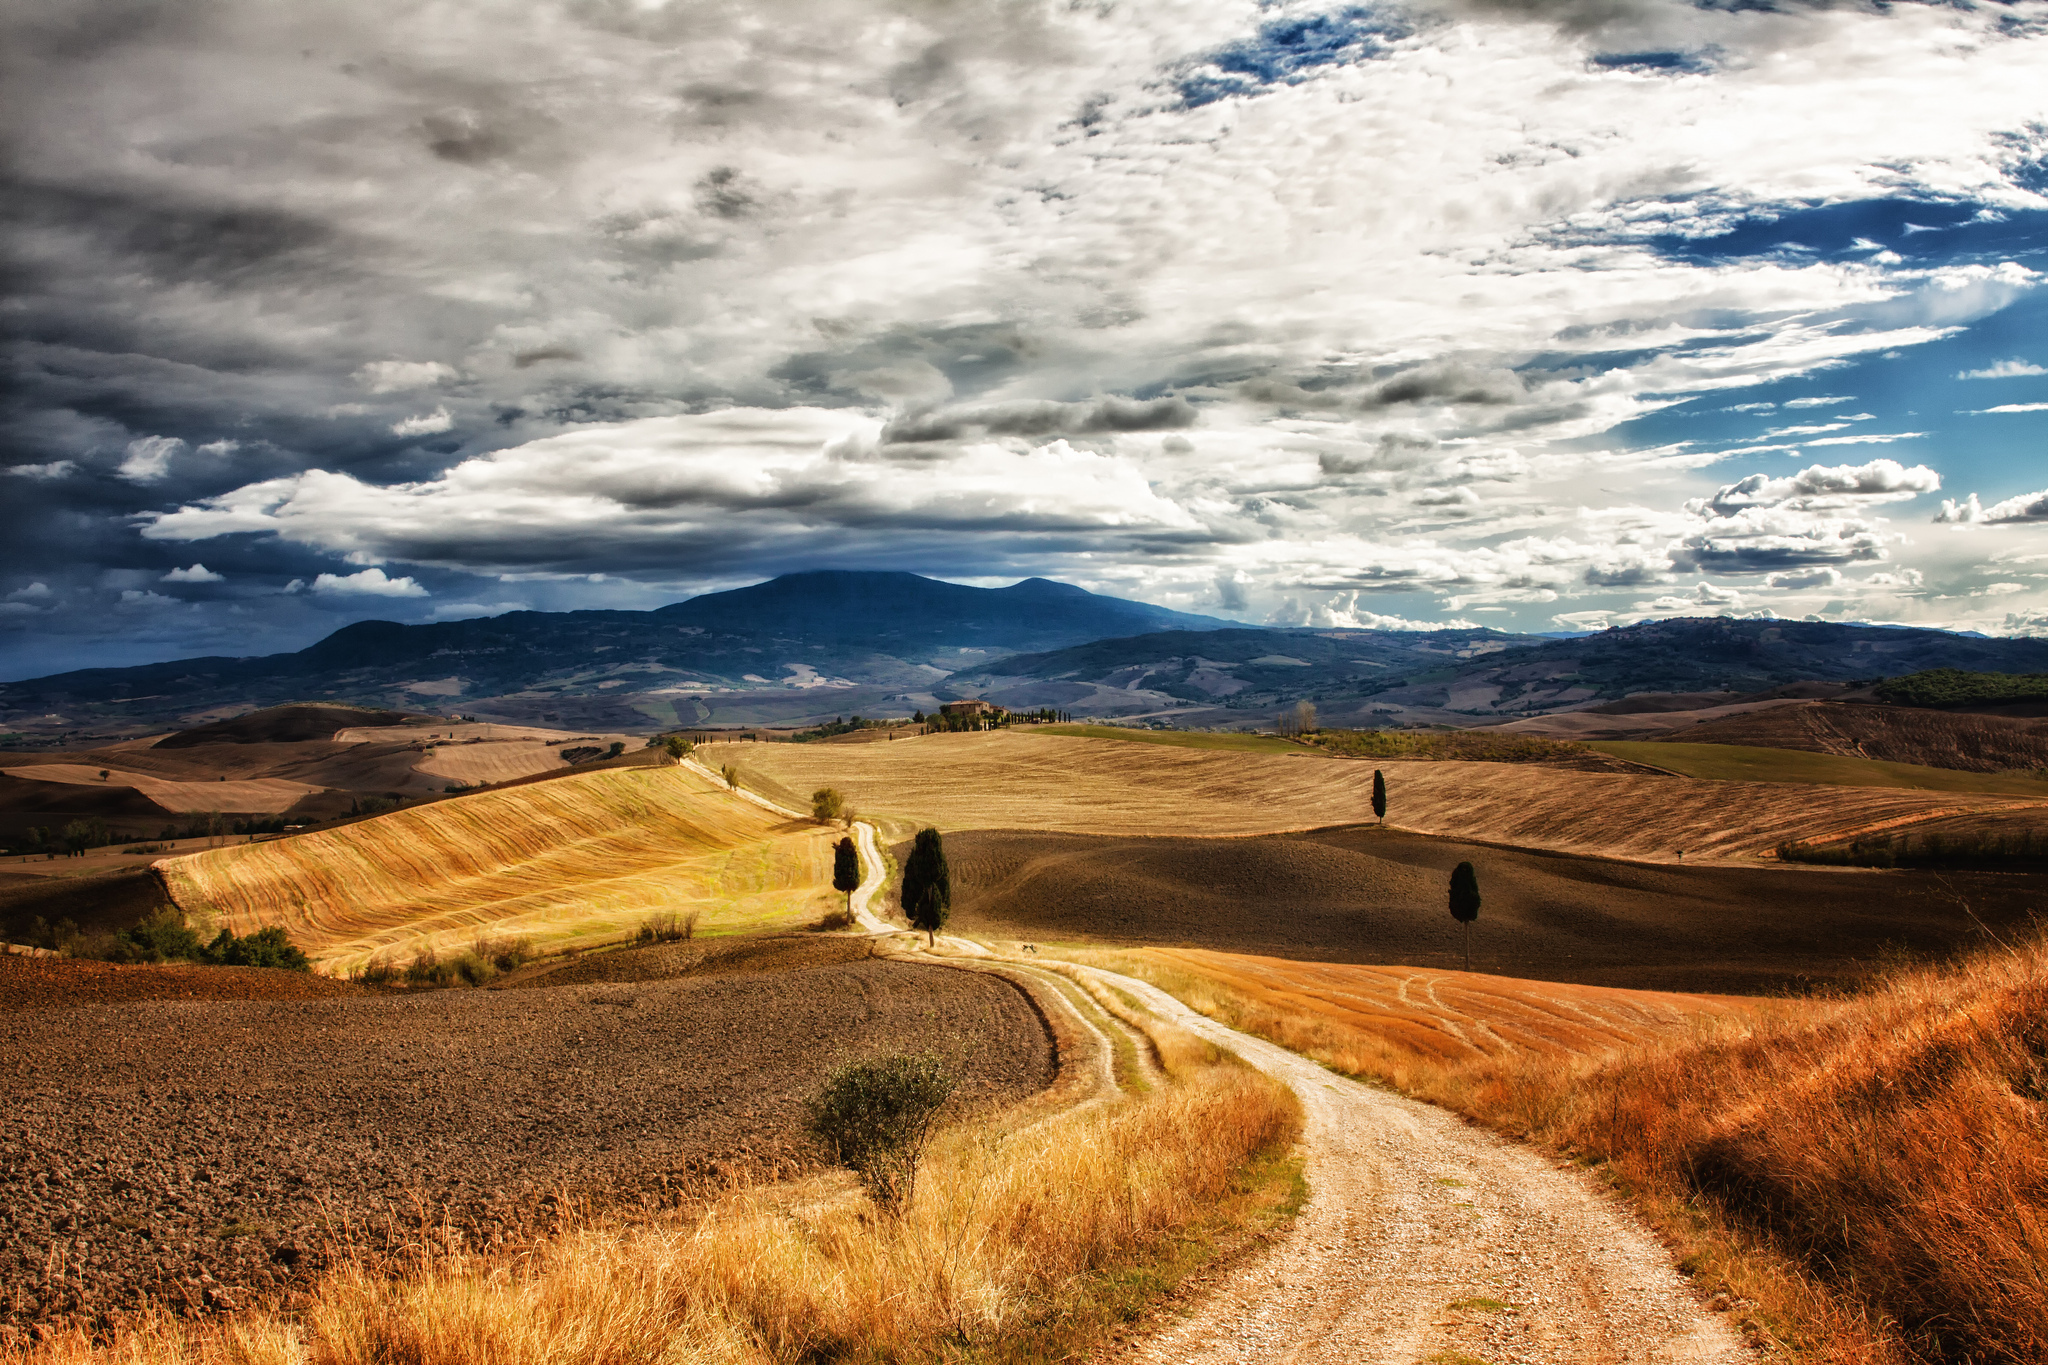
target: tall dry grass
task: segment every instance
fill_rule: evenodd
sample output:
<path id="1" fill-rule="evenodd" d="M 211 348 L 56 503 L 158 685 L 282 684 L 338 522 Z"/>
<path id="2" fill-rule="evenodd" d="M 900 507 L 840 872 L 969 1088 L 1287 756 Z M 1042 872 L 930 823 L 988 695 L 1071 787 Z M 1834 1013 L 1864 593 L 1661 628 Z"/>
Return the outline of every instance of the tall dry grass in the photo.
<path id="1" fill-rule="evenodd" d="M 1447 1056 L 1353 1023 L 1280 1013 L 1219 978 L 1177 965 L 1147 975 L 1197 1008 L 1353 1074 L 1381 1081 L 1500 1129 L 1602 1165 L 1683 1250 L 1685 1262 L 1750 1307 L 1754 1326 L 1813 1361 L 2003 1362 L 2048 1360 L 2048 944 L 2038 940 L 1946 965 L 1898 969 L 1852 997 L 1770 1004 L 1751 1013 L 1703 1015 L 1682 1030 L 1599 1051 Z"/>
<path id="2" fill-rule="evenodd" d="M 165 1318 L 137 1324 L 104 1342 L 60 1336 L 24 1356 L 36 1365 L 615 1365 L 620 1362 L 762 1362 L 962 1359 L 1060 1321 L 1095 1276 L 1153 1254 L 1226 1198 L 1247 1162 L 1290 1143 L 1299 1126 L 1298 1109 L 1286 1089 L 1187 1035 L 1162 1035 L 1159 1052 L 1174 1083 L 1004 1132 L 987 1124 L 955 1127 L 935 1140 L 914 1196 L 900 1217 L 882 1216 L 840 1176 L 728 1194 L 696 1220 L 641 1227 L 594 1226 L 557 1239 L 515 1262 L 442 1253 L 395 1277 L 353 1267 L 329 1277 L 298 1322 L 255 1313 L 231 1323 L 193 1327 Z"/>

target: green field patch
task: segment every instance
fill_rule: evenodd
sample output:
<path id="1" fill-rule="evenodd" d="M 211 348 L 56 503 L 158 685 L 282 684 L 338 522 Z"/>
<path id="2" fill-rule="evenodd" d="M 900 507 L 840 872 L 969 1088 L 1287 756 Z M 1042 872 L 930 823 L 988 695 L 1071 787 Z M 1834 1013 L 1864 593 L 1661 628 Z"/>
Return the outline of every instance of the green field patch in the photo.
<path id="1" fill-rule="evenodd" d="M 1030 735 L 1053 735 L 1156 744 L 1210 750 L 1262 753 L 1314 754 L 1318 751 L 1281 737 L 1226 732 L 1184 731 L 1153 731 L 1110 726 L 1074 724 L 1011 726 L 1011 733 Z"/>
<path id="2" fill-rule="evenodd" d="M 1878 787 L 1964 793 L 2048 797 L 2048 782 L 2023 773 L 1984 774 L 1788 749 L 1747 746 L 1640 741 L 1590 741 L 1587 746 L 1622 759 L 1701 779 L 1858 787 Z"/>

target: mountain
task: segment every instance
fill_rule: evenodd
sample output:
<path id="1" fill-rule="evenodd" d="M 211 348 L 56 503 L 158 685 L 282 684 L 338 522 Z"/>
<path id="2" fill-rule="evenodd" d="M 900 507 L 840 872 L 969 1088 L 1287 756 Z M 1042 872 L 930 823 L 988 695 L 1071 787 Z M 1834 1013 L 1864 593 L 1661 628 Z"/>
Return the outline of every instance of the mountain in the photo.
<path id="1" fill-rule="evenodd" d="M 1744 695 L 1803 681 L 1872 681 L 1941 667 L 2020 674 L 2048 669 L 2048 640 L 1990 638 L 1924 629 L 1722 618 L 1659 620 L 1567 639 L 1510 635 L 1488 630 L 1421 632 L 1226 629 L 1193 636 L 1178 632 L 1099 640 L 1059 650 L 997 659 L 952 681 L 1009 706 L 1052 705 L 1095 714 L 1155 712 L 1185 726 L 1267 724 L 1274 708 L 1313 698 L 1326 725 L 1479 724 L 1600 705 L 1639 693 Z"/>
<path id="2" fill-rule="evenodd" d="M 1047 649 L 1135 631 L 1220 629 L 1233 623 L 1086 592 L 1074 586 L 1033 578 L 1000 590 L 966 587 L 904 573 L 810 572 L 692 599 L 651 611 L 515 612 L 493 618 L 425 625 L 358 621 L 298 652 L 250 658 L 212 657 L 125 668 L 84 670 L 0 685 L 0 725 L 28 736 L 141 734 L 294 700 L 453 710 L 493 719 L 639 730 L 697 724 L 770 723 L 862 711 L 907 714 L 955 671 L 998 654 Z"/>

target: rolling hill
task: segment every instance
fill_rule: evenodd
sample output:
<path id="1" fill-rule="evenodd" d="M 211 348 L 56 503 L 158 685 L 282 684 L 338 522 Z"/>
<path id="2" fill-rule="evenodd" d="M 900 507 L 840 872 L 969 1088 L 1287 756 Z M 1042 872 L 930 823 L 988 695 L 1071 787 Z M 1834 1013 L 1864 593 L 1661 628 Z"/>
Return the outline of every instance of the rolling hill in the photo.
<path id="1" fill-rule="evenodd" d="M 174 901 L 190 915 L 240 934 L 280 924 L 324 972 L 343 972 L 380 957 L 403 963 L 419 950 L 459 951 L 481 935 L 531 938 L 543 949 L 630 935 L 651 913 L 698 913 L 700 934 L 798 925 L 831 908 L 831 830 L 778 817 L 684 768 L 666 766 L 602 771 L 448 800 L 289 839 L 233 846 L 164 860 L 159 865 Z"/>

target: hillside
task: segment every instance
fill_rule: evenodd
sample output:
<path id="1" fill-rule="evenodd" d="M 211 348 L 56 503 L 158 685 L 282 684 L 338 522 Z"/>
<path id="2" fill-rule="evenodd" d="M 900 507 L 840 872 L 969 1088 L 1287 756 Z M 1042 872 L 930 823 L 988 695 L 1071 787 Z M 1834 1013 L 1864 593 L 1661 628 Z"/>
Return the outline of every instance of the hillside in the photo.
<path id="1" fill-rule="evenodd" d="M 1668 737 L 1689 744 L 1737 745 L 1788 749 L 1980 773 L 2031 772 L 2048 769 L 2048 719 L 2015 718 L 1882 705 L 1807 702 L 1769 707 L 1684 727 Z"/>
<path id="2" fill-rule="evenodd" d="M 629 935 L 654 912 L 701 915 L 699 932 L 712 934 L 805 923 L 832 907 L 830 833 L 823 826 L 780 819 L 683 768 L 611 769 L 439 802 L 320 832 L 172 858 L 158 864 L 178 905 L 239 933 L 280 923 L 323 971 L 340 973 L 380 956 L 403 963 L 423 947 L 445 953 L 466 947 L 481 935 L 532 938 L 541 948 Z"/>
<path id="3" fill-rule="evenodd" d="M 1794 838 L 1832 837 L 1952 815 L 1978 823 L 2038 827 L 2048 819 L 2048 799 L 1858 787 L 1825 787 L 1567 771 L 1511 764 L 1400 761 L 1354 762 L 1323 757 L 1236 753 L 1015 731 L 940 735 L 858 746 L 739 744 L 709 746 L 707 763 L 733 763 L 797 793 L 835 785 L 857 810 L 949 829 L 1028 829 L 1107 834 L 1255 834 L 1347 824 L 1367 819 L 1373 770 L 1384 769 L 1390 792 L 1389 822 L 1409 830 L 1534 848 L 1652 860 L 1753 859 Z"/>
<path id="4" fill-rule="evenodd" d="M 288 701 L 408 708 L 423 702 L 503 721 L 646 730 L 704 723 L 752 723 L 882 709 L 884 698 L 909 692 L 933 706 L 928 690 L 953 671 L 998 653 L 1042 649 L 1136 631 L 1210 629 L 1228 624 L 1034 578 L 999 590 L 968 587 L 901 573 L 801 573 L 648 611 L 513 612 L 484 619 L 417 625 L 359 621 L 298 652 L 251 658 L 214 657 L 122 668 L 85 670 L 0 685 L 0 724 L 31 735 L 86 730 L 98 734 L 137 735 L 229 708 L 265 707 Z M 908 716 L 916 699 L 895 709 Z"/>
<path id="5" fill-rule="evenodd" d="M 1100 640 L 1060 650 L 993 660 L 958 680 L 1017 710 L 1048 704 L 1082 714 L 1153 713 L 1184 727 L 1269 724 L 1275 708 L 1301 698 L 1313 698 L 1326 725 L 1443 724 L 1466 726 L 1527 716 L 1594 710 L 1610 714 L 1644 692 L 1689 709 L 1804 695 L 1840 691 L 1843 684 L 1930 668 L 2030 669 L 2048 666 L 2048 641 L 1987 639 L 1928 630 L 1723 618 L 1676 618 L 1557 640 L 1487 631 L 1222 630 L 1191 638 L 1179 632 Z M 1597 729 L 1639 729 L 1625 722 Z"/>

